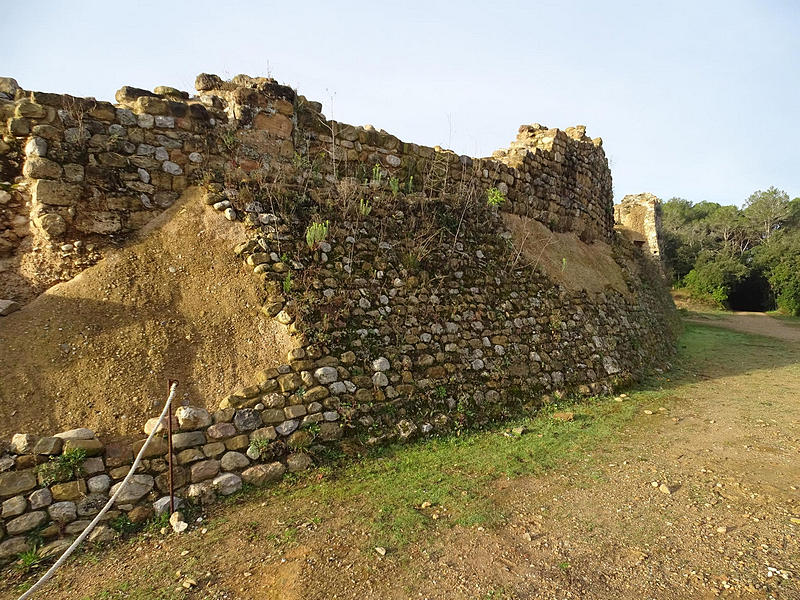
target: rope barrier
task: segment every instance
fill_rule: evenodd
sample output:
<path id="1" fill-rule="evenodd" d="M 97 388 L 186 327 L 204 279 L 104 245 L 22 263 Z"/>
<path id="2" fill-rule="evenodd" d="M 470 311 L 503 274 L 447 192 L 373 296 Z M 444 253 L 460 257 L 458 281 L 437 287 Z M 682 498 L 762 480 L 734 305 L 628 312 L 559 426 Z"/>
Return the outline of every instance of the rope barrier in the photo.
<path id="1" fill-rule="evenodd" d="M 34 593 L 50 579 L 57 570 L 83 541 L 100 521 L 105 514 L 109 510 L 135 473 L 141 461 L 145 451 L 154 436 L 159 429 L 164 418 L 170 408 L 176 392 L 177 382 L 172 382 L 167 400 L 158 421 L 140 450 L 129 471 L 119 487 L 106 504 L 86 528 L 64 552 L 60 557 L 42 577 L 17 600 L 26 600 L 32 597 Z"/>

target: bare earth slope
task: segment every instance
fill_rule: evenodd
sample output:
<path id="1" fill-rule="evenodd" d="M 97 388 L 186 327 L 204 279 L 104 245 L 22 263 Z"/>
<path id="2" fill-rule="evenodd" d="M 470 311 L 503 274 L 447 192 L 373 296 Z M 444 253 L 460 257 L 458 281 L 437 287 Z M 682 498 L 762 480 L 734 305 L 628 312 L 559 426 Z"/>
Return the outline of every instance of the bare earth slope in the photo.
<path id="1" fill-rule="evenodd" d="M 292 344 L 283 326 L 258 316 L 257 284 L 232 251 L 234 244 L 245 239 L 242 224 L 228 222 L 202 204 L 195 189 L 189 189 L 177 203 L 140 233 L 138 239 L 67 282 L 55 286 L 21 310 L 0 320 L 0 439 L 8 439 L 14 432 L 49 433 L 80 426 L 90 427 L 104 435 L 124 435 L 139 431 L 146 418 L 154 415 L 154 403 L 163 403 L 168 377 L 181 380 L 180 399 L 213 409 L 232 388 L 261 368 L 283 363 Z"/>
<path id="2" fill-rule="evenodd" d="M 503 213 L 503 220 L 512 234 L 515 252 L 512 256 L 518 266 L 540 267 L 550 279 L 572 290 L 582 289 L 591 292 L 600 292 L 610 288 L 625 294 L 630 293 L 619 266 L 613 258 L 611 246 L 598 240 L 591 244 L 583 243 L 575 233 L 555 233 L 542 224 L 533 219 L 509 213 Z"/>

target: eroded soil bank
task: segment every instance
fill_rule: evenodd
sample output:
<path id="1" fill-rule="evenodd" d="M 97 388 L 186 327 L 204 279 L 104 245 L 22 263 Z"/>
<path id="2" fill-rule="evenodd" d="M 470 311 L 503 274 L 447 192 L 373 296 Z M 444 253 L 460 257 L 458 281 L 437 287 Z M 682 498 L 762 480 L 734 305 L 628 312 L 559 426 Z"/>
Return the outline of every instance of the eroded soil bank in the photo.
<path id="1" fill-rule="evenodd" d="M 181 402 L 216 410 L 222 397 L 257 370 L 283 362 L 294 344 L 285 326 L 259 316 L 258 285 L 230 249 L 245 238 L 243 225 L 221 219 L 198 200 L 196 188 L 190 188 L 179 202 L 148 225 L 136 239 L 71 280 L 52 287 L 21 310 L 3 318 L 0 324 L 0 439 L 9 439 L 16 433 L 49 434 L 81 425 L 110 437 L 141 432 L 142 424 L 157 412 L 166 396 L 166 380 L 181 379 Z"/>

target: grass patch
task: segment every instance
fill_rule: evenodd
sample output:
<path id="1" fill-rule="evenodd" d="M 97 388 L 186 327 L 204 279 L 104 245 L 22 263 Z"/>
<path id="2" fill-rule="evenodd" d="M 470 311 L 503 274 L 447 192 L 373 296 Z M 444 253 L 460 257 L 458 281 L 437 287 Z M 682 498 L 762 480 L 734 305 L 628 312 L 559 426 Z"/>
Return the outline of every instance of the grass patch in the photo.
<path id="1" fill-rule="evenodd" d="M 800 353 L 796 345 L 792 345 L 778 339 L 744 333 L 722 328 L 686 322 L 684 334 L 679 341 L 679 356 L 675 368 L 670 374 L 677 385 L 680 380 L 705 369 L 710 369 L 717 373 L 736 373 L 746 370 L 765 368 L 771 369 L 784 364 L 797 362 Z M 748 351 L 747 348 L 759 348 L 757 352 Z"/>
<path id="2" fill-rule="evenodd" d="M 370 458 L 346 465 L 335 472 L 333 478 L 285 492 L 295 499 L 312 498 L 324 503 L 341 503 L 357 499 L 359 521 L 372 529 L 378 542 L 396 548 L 412 540 L 437 522 L 464 525 L 491 525 L 502 521 L 505 517 L 491 503 L 490 494 L 497 479 L 538 474 L 581 457 L 587 448 L 609 439 L 634 413 L 634 402 L 620 404 L 608 398 L 593 398 L 585 401 L 553 404 L 534 417 L 520 419 L 489 430 L 431 439 L 409 446 L 394 445 L 377 449 Z M 574 412 L 574 421 L 554 420 L 551 415 L 557 410 Z M 507 434 L 510 427 L 525 427 L 526 433 L 520 436 Z"/>
<path id="3" fill-rule="evenodd" d="M 631 393 L 626 403 L 617 402 L 611 397 L 585 399 L 553 403 L 533 416 L 499 424 L 491 429 L 430 439 L 410 445 L 393 445 L 375 449 L 369 456 L 356 462 L 348 460 L 341 461 L 336 468 L 321 468 L 326 477 L 318 481 L 320 470 L 310 472 L 297 480 L 260 492 L 258 496 L 270 495 L 275 502 L 305 505 L 311 500 L 324 504 L 346 504 L 355 523 L 371 531 L 374 543 L 396 549 L 415 539 L 424 532 L 438 525 L 488 526 L 502 522 L 505 517 L 491 502 L 495 482 L 500 479 L 536 475 L 560 466 L 585 459 L 587 450 L 610 441 L 637 411 L 641 404 L 665 395 L 665 391 L 643 390 Z M 572 422 L 553 419 L 552 414 L 557 411 L 571 411 L 574 415 Z M 512 435 L 511 428 L 524 427 L 524 435 Z"/>

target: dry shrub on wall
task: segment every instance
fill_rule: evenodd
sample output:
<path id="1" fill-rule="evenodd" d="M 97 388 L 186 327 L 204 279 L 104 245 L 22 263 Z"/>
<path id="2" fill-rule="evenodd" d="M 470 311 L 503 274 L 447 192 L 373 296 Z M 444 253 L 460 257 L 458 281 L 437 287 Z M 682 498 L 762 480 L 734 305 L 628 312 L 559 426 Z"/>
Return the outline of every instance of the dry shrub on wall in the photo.
<path id="1" fill-rule="evenodd" d="M 361 195 L 362 189 L 358 181 L 353 177 L 344 177 L 336 181 L 335 185 L 339 210 L 346 217 L 359 214 L 359 199 L 364 199 Z"/>

